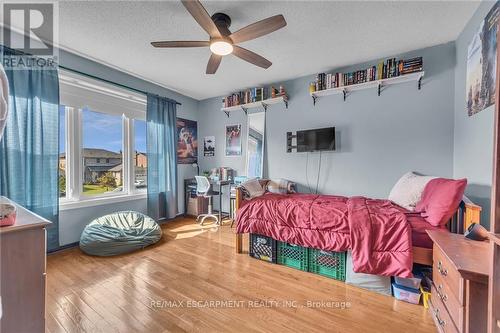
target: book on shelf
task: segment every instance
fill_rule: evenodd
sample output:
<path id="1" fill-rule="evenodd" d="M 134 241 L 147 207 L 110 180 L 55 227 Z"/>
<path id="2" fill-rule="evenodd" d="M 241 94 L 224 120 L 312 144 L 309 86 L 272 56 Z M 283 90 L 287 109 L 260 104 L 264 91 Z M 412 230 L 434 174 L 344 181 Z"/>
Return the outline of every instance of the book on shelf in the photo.
<path id="1" fill-rule="evenodd" d="M 330 89 L 373 81 L 396 77 L 407 74 L 423 71 L 423 57 L 416 57 L 409 59 L 400 59 L 392 58 L 379 62 L 378 64 L 365 69 L 344 73 L 317 73 L 315 82 L 311 82 L 311 87 L 314 87 L 315 91 Z"/>
<path id="2" fill-rule="evenodd" d="M 246 104 L 263 101 L 270 98 L 275 98 L 281 96 L 285 96 L 286 94 L 284 87 L 280 85 L 279 90 L 273 86 L 271 86 L 266 88 L 262 87 L 256 87 L 237 92 L 223 98 L 222 103 L 222 107 L 224 108 Z"/>

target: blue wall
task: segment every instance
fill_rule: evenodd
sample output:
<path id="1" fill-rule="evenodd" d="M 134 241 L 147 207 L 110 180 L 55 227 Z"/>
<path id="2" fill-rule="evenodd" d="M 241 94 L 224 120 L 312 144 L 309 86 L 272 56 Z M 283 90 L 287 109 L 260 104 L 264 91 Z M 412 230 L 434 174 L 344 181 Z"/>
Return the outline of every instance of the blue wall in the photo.
<path id="1" fill-rule="evenodd" d="M 454 124 L 455 128 L 454 145 L 454 177 L 459 178 L 466 177 L 469 183 L 465 194 L 482 207 L 481 224 L 489 226 L 493 153 L 493 137 L 494 105 L 474 115 L 469 117 L 465 108 L 466 104 L 466 88 L 467 52 L 470 41 L 479 28 L 481 23 L 495 2 L 486 1 L 481 4 L 456 41 L 456 68 L 455 75 Z"/>
<path id="2" fill-rule="evenodd" d="M 316 185 L 319 157 L 318 153 L 286 153 L 286 131 L 332 126 L 336 126 L 338 151 L 323 153 L 319 187 L 319 193 L 347 195 L 363 195 L 386 199 L 391 188 L 403 173 L 413 170 L 427 174 L 448 177 L 453 177 L 453 114 L 455 52 L 454 42 L 403 54 L 402 57 L 423 56 L 425 73 L 422 90 L 417 90 L 417 83 L 413 82 L 387 87 L 378 98 L 376 89 L 353 92 L 344 103 L 340 95 L 319 98 L 315 107 L 308 92 L 308 83 L 314 80 L 314 76 L 303 77 L 283 83 L 290 97 L 289 108 L 279 105 L 270 105 L 266 117 L 266 175 L 272 178 L 284 178 L 297 182 L 301 191 L 307 191 L 306 164 L 309 159 L 308 174 L 309 182 L 313 190 Z M 210 135 L 216 135 L 216 157 L 201 157 L 200 164 L 203 171 L 218 166 L 228 166 L 236 169 L 240 175 L 245 173 L 245 145 L 242 157 L 224 157 L 224 124 L 242 123 L 243 127 L 243 138 L 246 138 L 246 117 L 242 111 L 233 112 L 229 118 L 220 110 L 222 98 L 212 98 L 200 102 L 199 107 L 200 138 Z M 338 70 L 345 70 L 366 68 L 366 63 Z M 368 64 L 376 64 L 378 58 Z"/>

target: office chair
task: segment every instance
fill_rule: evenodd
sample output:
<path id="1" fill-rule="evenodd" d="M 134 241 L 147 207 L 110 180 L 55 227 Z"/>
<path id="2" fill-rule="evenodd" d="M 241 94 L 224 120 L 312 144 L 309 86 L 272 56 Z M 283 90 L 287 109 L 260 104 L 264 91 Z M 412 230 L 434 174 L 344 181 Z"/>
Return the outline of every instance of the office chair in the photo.
<path id="1" fill-rule="evenodd" d="M 203 176 L 195 176 L 197 186 L 196 190 L 197 192 L 197 196 L 202 196 L 209 199 L 208 206 L 208 210 L 207 214 L 199 214 L 196 220 L 197 222 L 201 219 L 200 223 L 202 226 L 206 218 L 215 218 L 215 223 L 219 225 L 220 223 L 218 216 L 214 215 L 212 211 L 212 199 L 213 193 L 211 190 L 211 185 L 207 177 Z"/>

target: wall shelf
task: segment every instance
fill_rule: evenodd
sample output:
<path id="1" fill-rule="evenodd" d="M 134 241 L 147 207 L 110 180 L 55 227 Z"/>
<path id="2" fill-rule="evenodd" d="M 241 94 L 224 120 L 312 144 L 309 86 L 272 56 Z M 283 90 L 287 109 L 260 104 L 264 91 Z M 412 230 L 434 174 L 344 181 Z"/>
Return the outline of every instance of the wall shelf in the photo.
<path id="1" fill-rule="evenodd" d="M 288 96 L 286 95 L 282 95 L 284 96 L 280 96 L 273 98 L 265 99 L 265 100 L 233 106 L 229 107 L 221 108 L 221 111 L 225 112 L 228 118 L 230 113 L 231 112 L 239 110 L 243 110 L 246 115 L 248 110 L 254 108 L 263 107 L 266 112 L 269 105 L 271 105 L 280 103 L 284 103 L 286 108 L 288 108 Z"/>
<path id="2" fill-rule="evenodd" d="M 424 75 L 424 71 L 412 73 L 395 77 L 371 81 L 352 85 L 350 85 L 311 92 L 310 94 L 313 99 L 313 103 L 315 106 L 317 98 L 330 95 L 342 94 L 345 102 L 347 95 L 354 91 L 373 88 L 377 88 L 377 93 L 379 97 L 383 87 L 412 81 L 416 81 L 418 83 L 417 87 L 420 91 L 421 87 L 421 82 Z"/>

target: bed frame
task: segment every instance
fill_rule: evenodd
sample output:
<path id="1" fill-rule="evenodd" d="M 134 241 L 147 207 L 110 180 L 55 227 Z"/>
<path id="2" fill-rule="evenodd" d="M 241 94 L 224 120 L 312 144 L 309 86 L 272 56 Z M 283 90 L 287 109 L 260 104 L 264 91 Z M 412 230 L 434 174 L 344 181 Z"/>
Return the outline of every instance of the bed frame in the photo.
<path id="1" fill-rule="evenodd" d="M 463 234 L 466 229 L 473 223 L 480 223 L 480 217 L 481 207 L 473 203 L 465 197 L 456 213 L 448 223 L 447 226 L 450 232 Z M 432 266 L 432 249 L 413 246 L 413 262 L 415 263 Z M 242 253 L 242 246 L 243 234 L 235 233 L 235 245 L 236 253 Z M 243 194 L 241 188 L 237 187 L 236 192 L 235 208 L 236 214 L 243 200 Z"/>

